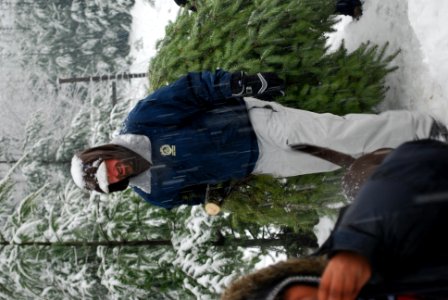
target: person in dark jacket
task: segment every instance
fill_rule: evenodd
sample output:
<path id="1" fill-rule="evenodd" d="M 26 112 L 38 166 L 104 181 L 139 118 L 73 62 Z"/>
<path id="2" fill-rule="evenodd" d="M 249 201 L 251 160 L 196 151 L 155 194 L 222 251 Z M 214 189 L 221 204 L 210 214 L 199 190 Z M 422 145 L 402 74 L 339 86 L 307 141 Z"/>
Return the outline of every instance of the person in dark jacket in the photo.
<path id="1" fill-rule="evenodd" d="M 241 72 L 230 73 L 219 69 L 215 73 L 206 71 L 189 73 L 170 85 L 160 88 L 137 104 L 128 115 L 121 131 L 109 144 L 91 148 L 76 154 L 72 160 L 72 177 L 79 187 L 104 193 L 122 190 L 129 185 L 145 200 L 160 207 L 171 208 L 183 204 L 194 205 L 204 203 L 208 185 L 242 179 L 251 174 L 270 174 L 277 177 L 284 177 L 337 170 L 340 166 L 307 153 L 292 149 L 291 145 L 307 144 L 330 148 L 351 155 L 356 156 L 385 147 L 393 148 L 406 141 L 440 134 L 438 123 L 430 116 L 421 112 L 391 111 L 378 114 L 350 114 L 342 117 L 330 114 L 321 114 L 285 107 L 275 102 L 262 101 L 283 93 L 283 81 L 274 73 L 259 73 L 251 76 Z M 115 149 L 112 145 L 125 148 L 129 159 L 125 159 L 121 156 L 113 159 Z M 140 164 L 144 159 L 150 164 Z"/>
<path id="2" fill-rule="evenodd" d="M 224 294 L 222 299 L 228 300 L 251 299 L 302 299 L 292 297 L 305 291 L 300 289 L 305 286 L 311 294 L 311 299 L 401 299 L 434 299 L 446 299 L 448 295 L 448 257 L 446 233 L 448 226 L 448 144 L 432 140 L 421 140 L 403 144 L 386 157 L 382 163 L 362 187 L 354 202 L 348 208 L 343 210 L 332 234 L 316 253 L 316 257 L 274 265 L 235 282 Z"/>

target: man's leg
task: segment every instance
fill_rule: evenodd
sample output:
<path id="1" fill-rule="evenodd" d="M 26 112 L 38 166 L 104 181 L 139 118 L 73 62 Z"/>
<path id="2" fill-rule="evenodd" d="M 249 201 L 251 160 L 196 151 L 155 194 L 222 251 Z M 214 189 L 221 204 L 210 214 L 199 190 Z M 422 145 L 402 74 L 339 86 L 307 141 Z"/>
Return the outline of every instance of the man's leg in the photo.
<path id="1" fill-rule="evenodd" d="M 340 167 L 336 165 L 312 155 L 292 149 L 288 143 L 287 130 L 283 127 L 284 123 L 278 121 L 283 115 L 276 110 L 272 102 L 267 102 L 252 98 L 245 98 L 249 113 L 252 125 L 257 136 L 259 148 L 259 156 L 253 174 L 270 174 L 277 177 L 287 177 L 319 172 L 336 170 Z"/>
<path id="2" fill-rule="evenodd" d="M 338 116 L 330 114 L 315 114 L 317 113 L 299 111 L 291 108 L 285 108 L 282 110 L 278 108 L 282 113 L 280 122 L 286 122 L 284 127 L 287 132 L 287 142 L 289 145 L 296 144 L 308 144 L 328 148 L 351 155 L 356 157 L 360 155 L 374 151 L 381 148 L 394 148 L 407 141 L 433 137 L 435 131 L 441 132 L 440 129 L 445 127 L 434 121 L 433 117 L 427 114 L 415 111 L 389 111 L 378 114 L 351 114 L 344 116 Z M 434 129 L 435 124 L 439 124 L 438 131 Z"/>
<path id="3" fill-rule="evenodd" d="M 356 157 L 385 147 L 394 148 L 407 141 L 431 137 L 436 131 L 441 132 L 445 127 L 436 121 L 429 115 L 420 112 L 402 111 L 390 111 L 379 114 L 351 114 L 344 116 L 338 116 L 330 114 L 319 114 L 307 111 L 285 107 L 277 103 L 267 102 L 252 98 L 245 98 L 253 126 L 259 140 L 261 155 L 255 171 L 262 173 L 272 173 L 278 176 L 288 176 L 320 172 L 335 170 L 337 166 L 308 154 L 291 152 L 290 146 L 303 144 L 308 145 L 313 145 L 331 149 L 351 155 Z M 262 161 L 266 165 L 273 165 L 264 169 L 258 168 Z M 271 172 L 274 168 L 278 172 Z M 434 125 L 438 124 L 437 131 Z"/>

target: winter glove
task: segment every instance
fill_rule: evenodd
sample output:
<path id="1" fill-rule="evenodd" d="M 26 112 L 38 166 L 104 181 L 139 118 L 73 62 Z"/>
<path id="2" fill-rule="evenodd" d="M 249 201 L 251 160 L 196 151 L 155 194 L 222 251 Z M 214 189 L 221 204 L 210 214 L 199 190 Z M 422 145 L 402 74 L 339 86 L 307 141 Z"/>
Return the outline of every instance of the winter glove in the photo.
<path id="1" fill-rule="evenodd" d="M 336 4 L 336 12 L 343 15 L 348 15 L 353 17 L 357 19 L 362 15 L 362 4 L 360 0 L 338 0 Z"/>
<path id="2" fill-rule="evenodd" d="M 248 75 L 243 72 L 237 72 L 232 74 L 231 81 L 232 96 L 236 97 L 249 96 L 255 96 L 260 99 L 272 101 L 277 96 L 284 96 L 284 81 L 277 76 L 277 74 L 270 72 L 258 73 L 255 75 Z"/>

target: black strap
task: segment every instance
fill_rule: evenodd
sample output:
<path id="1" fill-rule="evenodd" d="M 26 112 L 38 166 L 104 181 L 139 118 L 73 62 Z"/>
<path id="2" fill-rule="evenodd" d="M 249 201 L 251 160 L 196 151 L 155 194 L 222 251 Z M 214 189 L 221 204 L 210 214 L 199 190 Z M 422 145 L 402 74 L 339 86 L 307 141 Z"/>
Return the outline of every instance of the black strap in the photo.
<path id="1" fill-rule="evenodd" d="M 296 145 L 291 145 L 291 148 L 295 150 L 307 153 L 335 164 L 345 168 L 349 167 L 356 159 L 347 154 L 334 150 L 317 146 L 305 144 L 298 144 Z"/>

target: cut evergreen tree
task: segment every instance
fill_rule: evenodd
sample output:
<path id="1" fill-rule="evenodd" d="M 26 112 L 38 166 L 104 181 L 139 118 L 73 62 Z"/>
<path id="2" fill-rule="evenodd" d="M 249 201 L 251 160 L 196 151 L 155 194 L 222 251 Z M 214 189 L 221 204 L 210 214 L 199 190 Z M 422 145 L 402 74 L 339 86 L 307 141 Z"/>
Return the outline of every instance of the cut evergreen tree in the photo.
<path id="1" fill-rule="evenodd" d="M 333 0 L 304 1 L 292 0 L 256 0 L 250 1 L 210 0 L 197 0 L 196 5 L 198 10 L 195 14 L 184 10 L 176 20 L 167 27 L 165 38 L 158 43 L 158 54 L 152 59 L 149 69 L 151 88 L 154 90 L 192 71 L 212 70 L 219 68 L 229 71 L 244 71 L 251 73 L 273 71 L 285 79 L 287 91 L 286 97 L 277 99 L 288 106 L 320 112 L 331 112 L 337 114 L 371 111 L 373 106 L 383 99 L 386 88 L 384 84 L 384 76 L 395 68 L 388 66 L 395 55 L 385 56 L 386 45 L 381 47 L 366 44 L 349 54 L 342 45 L 335 53 L 328 53 L 326 44 L 327 38 L 325 34 L 333 31 L 332 26 L 337 22 L 334 17 L 335 5 Z"/>

